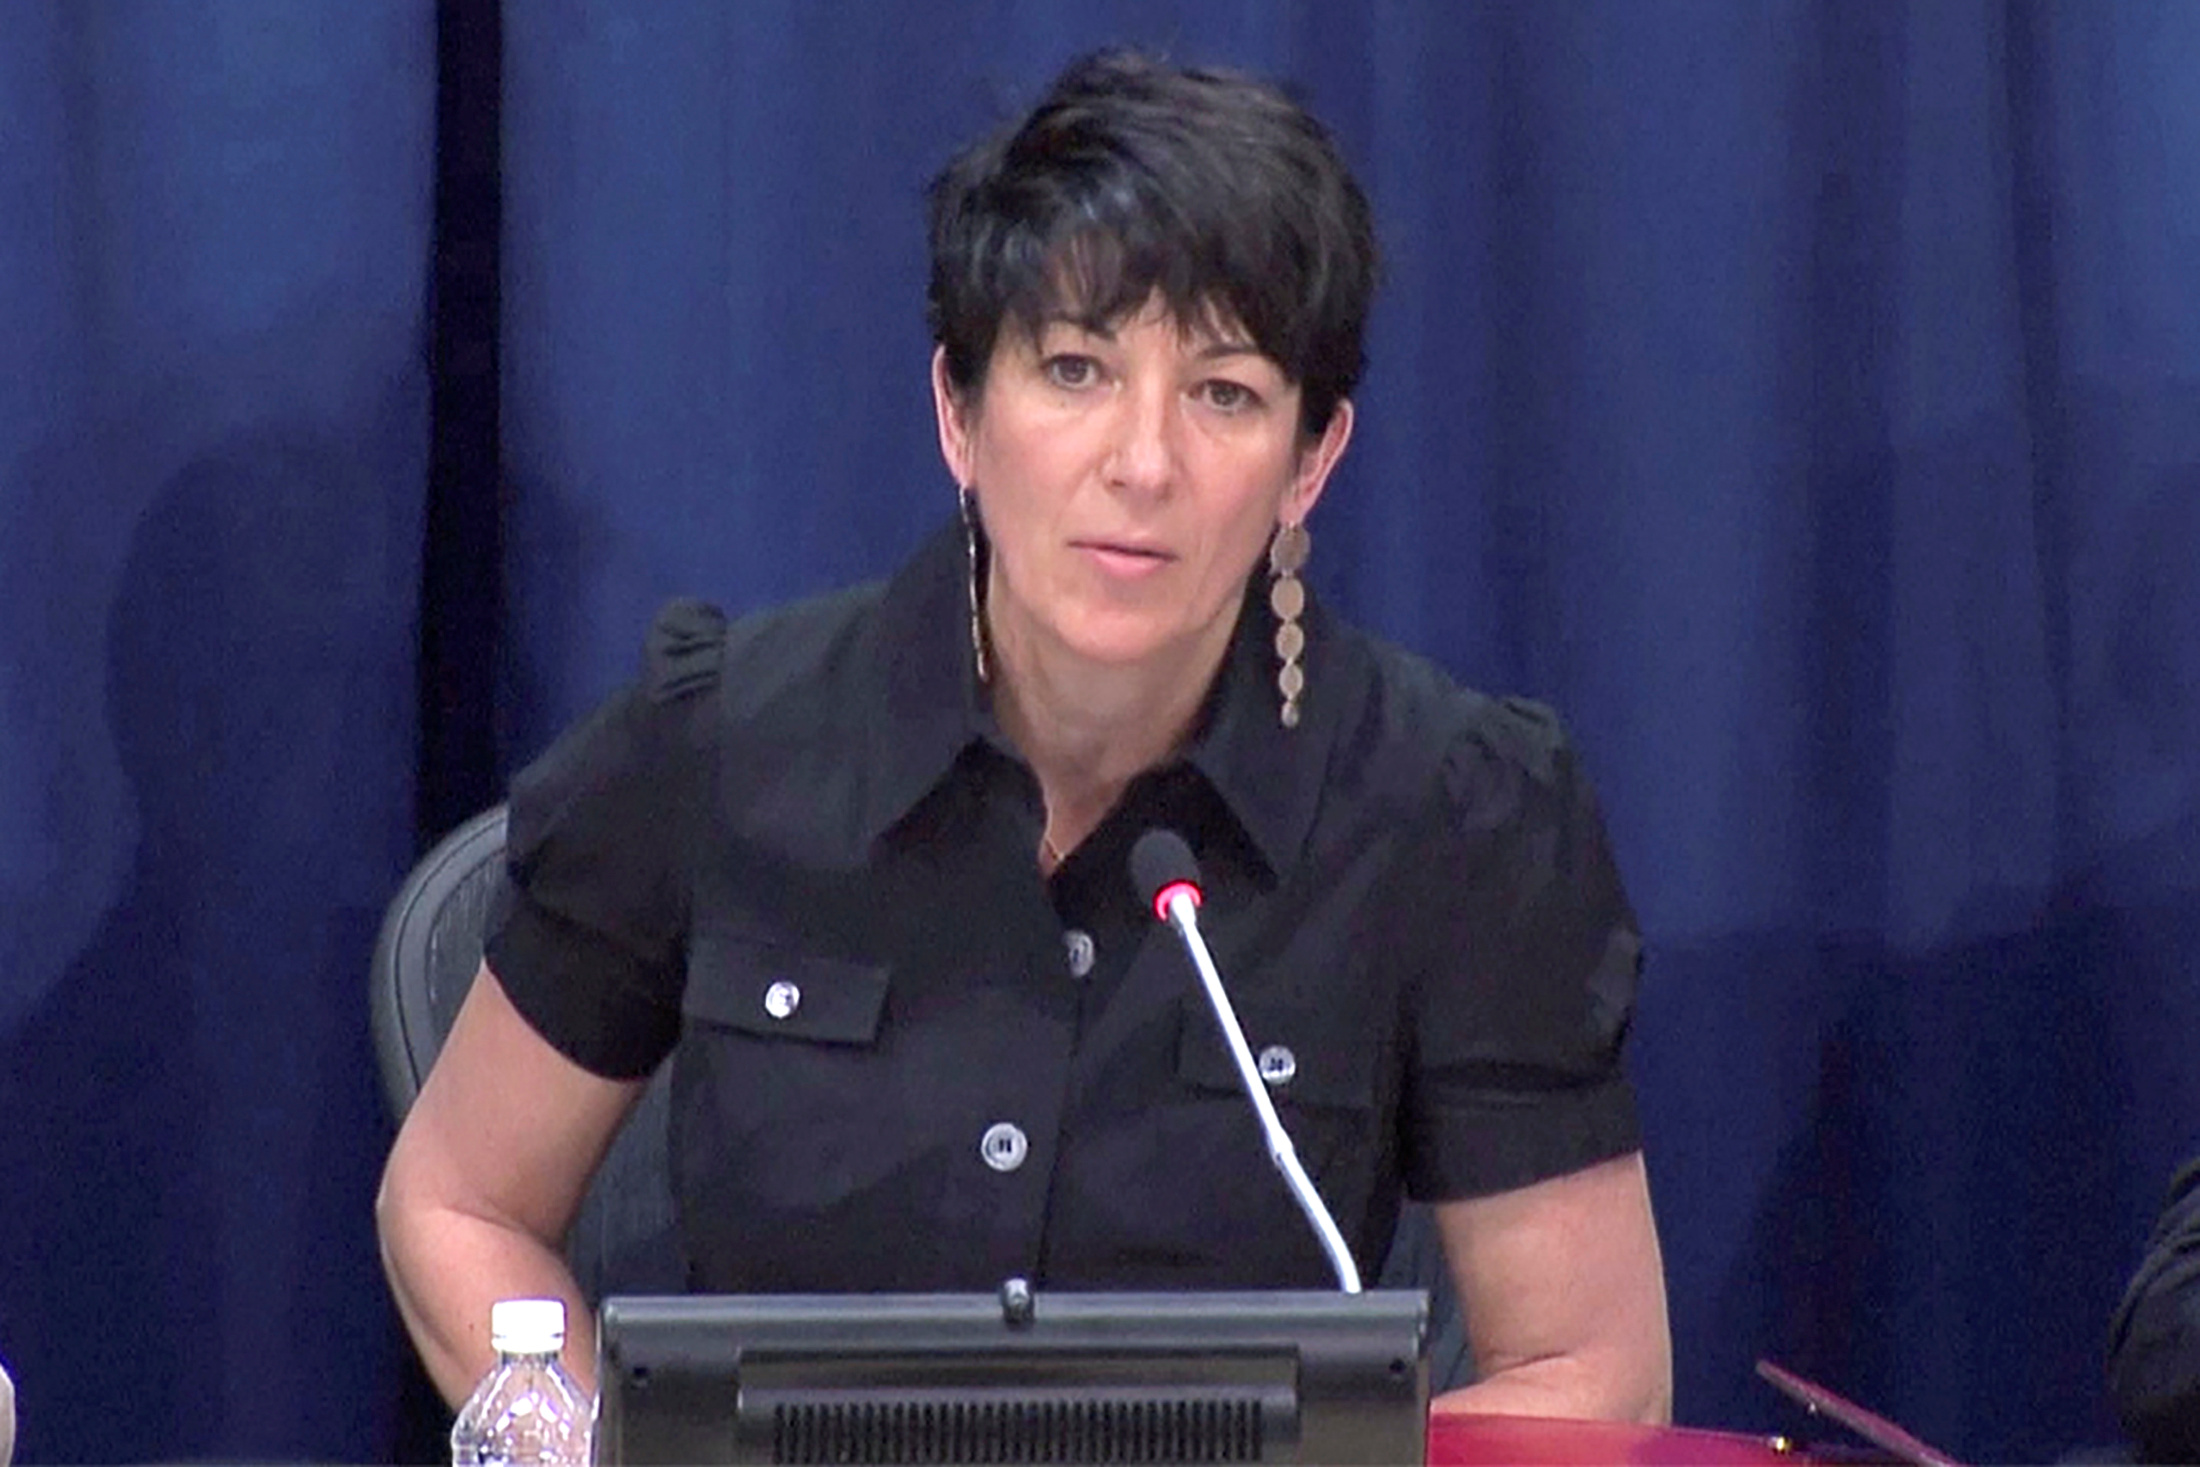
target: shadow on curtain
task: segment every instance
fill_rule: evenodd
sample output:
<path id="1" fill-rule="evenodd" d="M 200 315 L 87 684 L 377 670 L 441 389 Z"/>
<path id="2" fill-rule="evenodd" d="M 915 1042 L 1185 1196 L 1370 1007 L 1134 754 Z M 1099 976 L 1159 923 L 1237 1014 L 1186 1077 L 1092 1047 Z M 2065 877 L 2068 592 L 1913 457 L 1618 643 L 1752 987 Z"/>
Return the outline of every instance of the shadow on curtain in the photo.
<path id="1" fill-rule="evenodd" d="M 359 996 L 380 907 L 410 855 L 415 623 L 427 417 L 423 345 L 434 38 L 426 0 L 360 8 L 311 0 L 115 3 L 23 0 L 0 35 L 0 374 L 0 745 L 0 1351 L 17 1383 L 23 1461 L 367 1460 L 387 1454 L 397 1346 L 368 1216 L 384 1136 Z"/>

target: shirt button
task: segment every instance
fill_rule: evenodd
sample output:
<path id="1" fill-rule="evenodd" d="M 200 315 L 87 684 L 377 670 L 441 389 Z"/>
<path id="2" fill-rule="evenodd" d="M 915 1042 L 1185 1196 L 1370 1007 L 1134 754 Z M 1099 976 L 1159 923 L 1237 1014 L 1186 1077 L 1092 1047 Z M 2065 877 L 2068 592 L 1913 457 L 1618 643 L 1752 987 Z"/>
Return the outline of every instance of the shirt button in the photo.
<path id="1" fill-rule="evenodd" d="M 801 1004 L 801 991 L 795 983 L 784 980 L 772 982 L 764 994 L 763 1005 L 767 1013 L 774 1019 L 784 1020 L 792 1016 Z"/>
<path id="2" fill-rule="evenodd" d="M 1089 933 L 1080 929 L 1071 929 L 1063 935 L 1069 973 L 1073 978 L 1080 979 L 1087 977 L 1093 968 L 1096 956 L 1096 947 L 1093 939 Z"/>
<path id="3" fill-rule="evenodd" d="M 979 1149 L 981 1156 L 988 1166 L 998 1172 L 1006 1173 L 1015 1171 L 1022 1165 L 1028 1153 L 1028 1141 L 1024 1132 L 1016 1125 L 1006 1122 L 997 1122 L 988 1128 L 982 1136 Z"/>
<path id="4" fill-rule="evenodd" d="M 1281 1044 L 1264 1047 L 1257 1056 L 1257 1070 L 1264 1082 L 1271 1088 L 1279 1088 L 1287 1084 L 1294 1078 L 1296 1071 L 1295 1054 L 1287 1047 Z"/>

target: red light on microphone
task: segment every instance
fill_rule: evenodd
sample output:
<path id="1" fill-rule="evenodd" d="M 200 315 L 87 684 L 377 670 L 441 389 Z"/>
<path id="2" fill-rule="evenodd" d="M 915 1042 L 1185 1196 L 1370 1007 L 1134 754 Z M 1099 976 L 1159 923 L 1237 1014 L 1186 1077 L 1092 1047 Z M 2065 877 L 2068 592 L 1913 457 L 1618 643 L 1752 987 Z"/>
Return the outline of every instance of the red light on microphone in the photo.
<path id="1" fill-rule="evenodd" d="M 1153 900 L 1154 911 L 1157 918 L 1165 923 L 1170 920 L 1170 907 L 1176 897 L 1180 894 L 1188 898 L 1195 910 L 1202 904 L 1203 897 L 1199 887 L 1189 880 L 1177 880 L 1161 887 L 1156 893 Z"/>

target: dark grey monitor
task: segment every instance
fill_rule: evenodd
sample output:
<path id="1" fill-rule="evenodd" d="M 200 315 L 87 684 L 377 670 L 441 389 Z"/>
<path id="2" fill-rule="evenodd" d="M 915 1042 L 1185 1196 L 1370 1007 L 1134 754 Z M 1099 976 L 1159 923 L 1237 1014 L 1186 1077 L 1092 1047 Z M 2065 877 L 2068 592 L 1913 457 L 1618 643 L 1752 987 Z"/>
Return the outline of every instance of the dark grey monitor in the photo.
<path id="1" fill-rule="evenodd" d="M 997 1294 L 616 1297 L 601 1307 L 596 1461 L 621 1467 L 681 1463 L 1167 1463 L 1220 1462 L 1422 1463 L 1426 1449 L 1426 1296 L 1424 1291 L 1088 1294 L 1032 1292 L 1013 1280 Z"/>

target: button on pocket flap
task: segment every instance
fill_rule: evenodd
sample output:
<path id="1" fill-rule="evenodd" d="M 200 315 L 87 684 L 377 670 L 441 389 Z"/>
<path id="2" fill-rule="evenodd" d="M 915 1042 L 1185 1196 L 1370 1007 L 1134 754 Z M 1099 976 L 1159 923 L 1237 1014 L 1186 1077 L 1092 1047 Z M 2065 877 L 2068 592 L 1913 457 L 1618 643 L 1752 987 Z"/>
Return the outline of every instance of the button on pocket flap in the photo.
<path id="1" fill-rule="evenodd" d="M 876 1037 L 888 984 L 887 968 L 819 957 L 730 932 L 705 929 L 697 933 L 691 946 L 683 1010 L 688 1019 L 759 1035 L 830 1043 L 869 1044 Z"/>
<path id="2" fill-rule="evenodd" d="M 1364 1038 L 1349 1024 L 1324 1025 L 1303 1014 L 1264 1015 L 1241 1010 L 1239 1016 L 1256 1068 L 1272 1100 L 1310 1106 L 1370 1109 L 1374 1103 L 1374 1058 Z M 1243 1091 L 1242 1083 L 1219 1021 L 1207 1004 L 1196 997 L 1186 1004 L 1180 1035 L 1177 1066 L 1180 1079 L 1202 1090 Z"/>

